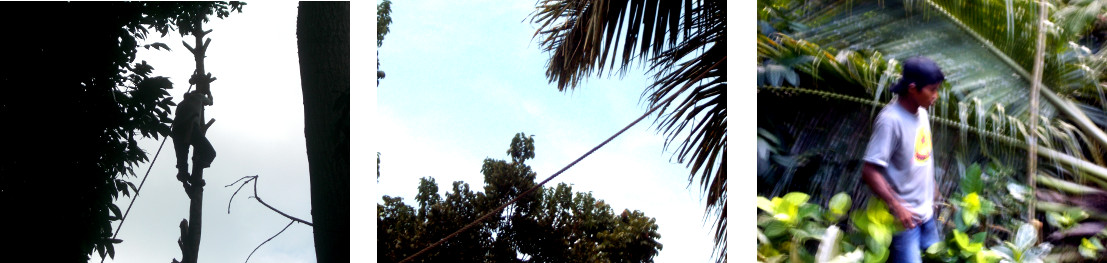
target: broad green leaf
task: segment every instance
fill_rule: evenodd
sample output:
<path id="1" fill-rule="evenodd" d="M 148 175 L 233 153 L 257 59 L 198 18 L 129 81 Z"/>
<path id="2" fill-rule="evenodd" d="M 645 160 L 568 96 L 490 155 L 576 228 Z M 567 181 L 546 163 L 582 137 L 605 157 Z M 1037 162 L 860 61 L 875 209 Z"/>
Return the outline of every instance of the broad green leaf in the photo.
<path id="1" fill-rule="evenodd" d="M 987 249 L 983 249 L 975 255 L 975 263 L 986 263 L 997 262 L 1001 257 L 996 253 Z"/>
<path id="2" fill-rule="evenodd" d="M 798 192 L 793 192 L 785 195 L 783 198 L 785 200 L 796 206 L 797 206 L 801 205 L 805 203 L 809 200 L 810 196 L 804 193 Z"/>
<path id="3" fill-rule="evenodd" d="M 1016 235 L 1014 242 L 1017 250 L 1025 250 L 1031 248 L 1037 240 L 1037 229 L 1032 225 L 1028 223 L 1023 223 L 1019 228 Z"/>
<path id="4" fill-rule="evenodd" d="M 852 204 L 851 199 L 849 195 L 843 192 L 837 194 L 831 198 L 828 205 L 829 211 L 830 216 L 829 217 L 830 221 L 836 221 L 847 213 Z"/>
<path id="5" fill-rule="evenodd" d="M 1086 258 L 1095 258 L 1097 253 L 1095 246 L 1086 238 L 1082 239 L 1081 244 L 1078 249 L 1080 254 Z"/>
<path id="6" fill-rule="evenodd" d="M 883 247 L 887 247 L 891 242 L 892 236 L 892 232 L 886 227 L 881 225 L 873 224 L 867 229 L 873 240 L 878 244 Z"/>
<path id="7" fill-rule="evenodd" d="M 1002 259 L 1009 260 L 1007 261 L 1014 260 L 1014 257 L 1015 259 L 1014 252 L 1008 246 L 1002 245 L 998 245 L 990 248 L 989 250 L 994 251 L 998 257 L 999 256 Z"/>
<path id="8" fill-rule="evenodd" d="M 779 221 L 773 221 L 766 224 L 764 234 L 770 238 L 774 238 L 778 237 L 787 232 L 788 228 L 789 228 L 787 224 L 783 222 Z"/>
<path id="9" fill-rule="evenodd" d="M 968 236 L 964 233 L 960 231 L 955 229 L 954 231 L 953 229 L 954 238 L 955 242 L 962 248 L 969 246 L 969 240 Z"/>
<path id="10" fill-rule="evenodd" d="M 933 244 L 929 247 L 927 248 L 926 253 L 929 254 L 934 255 L 938 255 L 943 252 L 945 252 L 947 248 L 945 243 L 944 241 L 940 241 Z"/>
<path id="11" fill-rule="evenodd" d="M 983 183 L 981 179 L 981 169 L 979 164 L 975 163 L 968 167 L 965 172 L 963 180 L 962 178 L 961 190 L 965 193 L 979 192 L 983 190 Z"/>
<path id="12" fill-rule="evenodd" d="M 757 207 L 762 210 L 770 214 L 770 215 L 775 214 L 775 212 L 774 207 L 775 207 L 773 202 L 766 198 L 758 195 L 757 200 Z"/>
<path id="13" fill-rule="evenodd" d="M 1067 228 L 1067 226 L 1071 225 L 1071 221 L 1066 217 L 1063 216 L 1059 213 L 1051 211 L 1047 211 L 1046 214 L 1047 223 L 1052 226 L 1062 229 Z"/>
<path id="14" fill-rule="evenodd" d="M 801 218 L 799 219 L 805 218 L 818 219 L 818 217 L 822 212 L 822 208 L 815 204 L 804 204 L 800 206 L 798 214 L 796 218 Z"/>

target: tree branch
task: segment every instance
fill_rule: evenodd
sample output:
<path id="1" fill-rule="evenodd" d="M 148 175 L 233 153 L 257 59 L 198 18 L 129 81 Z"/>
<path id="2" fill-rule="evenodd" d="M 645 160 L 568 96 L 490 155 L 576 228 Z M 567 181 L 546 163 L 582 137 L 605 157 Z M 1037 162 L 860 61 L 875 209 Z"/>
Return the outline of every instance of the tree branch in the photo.
<path id="1" fill-rule="evenodd" d="M 297 221 L 293 220 L 287 225 L 279 232 L 273 236 L 269 238 L 257 246 L 248 256 L 245 262 L 248 262 L 250 258 L 260 247 L 274 238 L 282 233 L 290 226 Z M 255 184 L 256 186 L 256 181 Z"/>
<path id="2" fill-rule="evenodd" d="M 251 181 L 254 181 L 254 196 L 249 197 L 256 199 L 259 203 L 283 216 L 292 220 L 296 222 L 302 223 L 314 227 L 313 223 L 294 217 L 283 212 L 266 203 L 258 196 L 257 189 L 257 180 L 258 176 L 257 175 L 253 176 L 247 176 L 239 179 L 233 183 L 224 187 L 232 186 L 242 180 L 247 179 L 232 196 L 231 200 L 233 200 L 235 194 L 237 194 L 239 190 Z M 230 213 L 230 201 L 228 203 L 228 213 Z"/>

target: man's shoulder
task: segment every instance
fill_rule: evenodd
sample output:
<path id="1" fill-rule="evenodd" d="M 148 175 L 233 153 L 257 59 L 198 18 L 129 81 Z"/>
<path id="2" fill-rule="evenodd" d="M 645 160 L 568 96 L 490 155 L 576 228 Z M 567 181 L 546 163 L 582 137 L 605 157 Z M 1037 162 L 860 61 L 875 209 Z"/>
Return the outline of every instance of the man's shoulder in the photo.
<path id="1" fill-rule="evenodd" d="M 890 103 L 882 108 L 882 110 L 878 113 L 876 118 L 879 120 L 901 121 L 903 118 L 902 114 L 900 113 L 901 109 L 897 105 Z"/>

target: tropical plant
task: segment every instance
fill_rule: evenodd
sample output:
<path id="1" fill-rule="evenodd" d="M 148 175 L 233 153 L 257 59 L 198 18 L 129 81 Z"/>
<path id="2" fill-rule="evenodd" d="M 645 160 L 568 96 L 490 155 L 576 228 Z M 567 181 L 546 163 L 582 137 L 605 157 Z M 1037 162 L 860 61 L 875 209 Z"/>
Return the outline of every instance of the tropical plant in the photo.
<path id="1" fill-rule="evenodd" d="M 758 218 L 758 262 L 859 262 L 863 256 L 862 250 L 851 244 L 840 233 L 840 229 L 836 224 L 844 219 L 852 204 L 851 198 L 845 193 L 837 193 L 827 205 L 827 210 L 816 204 L 808 203 L 809 195 L 799 192 L 793 192 L 780 197 L 767 198 L 759 196 L 756 203 L 762 214 Z"/>
<path id="2" fill-rule="evenodd" d="M 726 70 L 726 0 L 694 1 L 658 1 L 541 0 L 531 22 L 540 25 L 535 34 L 544 50 L 551 53 L 546 75 L 550 82 L 556 82 L 559 90 L 574 89 L 585 77 L 595 73 L 602 75 L 605 70 L 624 72 L 633 64 L 648 65 L 655 81 L 642 92 L 651 105 L 663 107 L 657 114 L 657 129 L 667 134 L 666 145 L 678 145 L 677 160 L 690 166 L 689 184 L 698 176 L 700 188 L 706 195 L 706 210 L 718 218 L 714 220 L 717 261 L 726 261 L 726 187 L 727 183 L 726 164 L 727 133 L 726 110 L 727 85 Z M 678 95 L 683 99 L 667 100 Z"/>
<path id="3" fill-rule="evenodd" d="M 1020 226 L 1013 242 L 1003 241 L 1001 245 L 990 247 L 1001 258 L 1000 263 L 1022 263 L 1043 262 L 1043 257 L 1050 252 L 1052 246 L 1049 242 L 1036 245 L 1038 228 L 1028 223 L 1023 223 Z"/>

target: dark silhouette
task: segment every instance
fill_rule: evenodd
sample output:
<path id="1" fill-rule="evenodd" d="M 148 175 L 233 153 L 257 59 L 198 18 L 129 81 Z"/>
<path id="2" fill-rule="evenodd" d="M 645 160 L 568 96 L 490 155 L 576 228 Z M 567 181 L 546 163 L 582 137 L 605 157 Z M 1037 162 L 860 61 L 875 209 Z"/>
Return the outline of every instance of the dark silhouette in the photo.
<path id="1" fill-rule="evenodd" d="M 204 105 L 210 104 L 210 99 L 199 91 L 193 91 L 186 94 L 181 102 L 177 104 L 175 118 L 173 123 L 172 134 L 176 155 L 178 172 L 177 177 L 187 188 L 191 185 L 198 186 L 204 186 L 204 180 L 192 181 L 188 172 L 188 155 L 190 146 L 195 147 L 194 164 L 195 168 L 208 168 L 215 157 L 216 152 L 205 134 L 207 128 L 204 124 Z"/>
<path id="2" fill-rule="evenodd" d="M 164 49 L 165 44 L 144 42 L 151 30 L 162 34 L 186 29 L 173 18 L 187 14 L 207 16 L 214 11 L 221 18 L 228 14 L 226 3 L 52 2 L 0 2 L 0 23 L 7 25 L 0 47 L 4 54 L 0 60 L 0 144 L 0 203 L 6 212 L 0 223 L 6 226 L 3 234 L 11 239 L 0 248 L 8 256 L 7 261 L 18 262 L 20 257 L 30 257 L 36 262 L 85 262 L 95 250 L 102 257 L 114 256 L 114 245 L 123 241 L 112 237 L 112 222 L 122 218 L 121 210 L 113 202 L 122 195 L 129 196 L 136 188 L 126 177 L 134 176 L 133 167 L 149 160 L 147 153 L 138 147 L 137 140 L 144 137 L 160 138 L 168 135 L 172 102 L 167 89 L 173 88 L 171 80 L 153 75 L 154 67 L 134 59 L 140 50 Z"/>
<path id="3" fill-rule="evenodd" d="M 350 250 L 350 140 L 350 2 L 299 2 L 297 22 L 297 38 L 304 109 L 306 149 L 309 163 L 312 215 L 317 262 L 349 262 Z"/>

